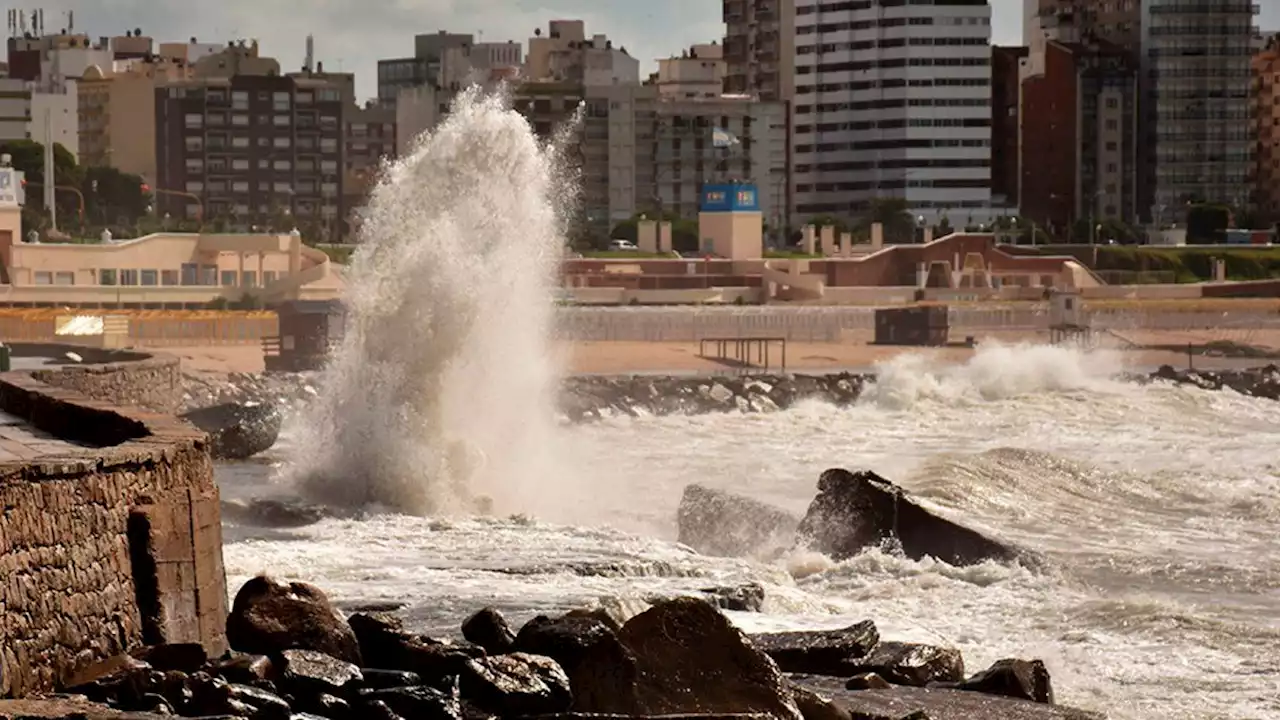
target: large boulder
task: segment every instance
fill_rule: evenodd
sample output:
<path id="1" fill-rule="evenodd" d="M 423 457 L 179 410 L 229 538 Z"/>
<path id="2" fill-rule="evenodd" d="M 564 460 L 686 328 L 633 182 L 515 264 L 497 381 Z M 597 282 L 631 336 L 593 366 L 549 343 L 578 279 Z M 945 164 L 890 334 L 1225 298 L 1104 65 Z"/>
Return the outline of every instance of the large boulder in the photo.
<path id="1" fill-rule="evenodd" d="M 766 713 L 779 720 L 801 720 L 801 713 L 785 679 L 769 656 L 756 649 L 742 632 L 730 623 L 724 615 L 707 602 L 694 598 L 678 598 L 660 603 L 627 621 L 618 637 L 635 657 L 639 672 L 637 694 L 639 703 L 636 714 L 659 715 L 694 713 Z"/>
<path id="2" fill-rule="evenodd" d="M 621 641 L 611 621 L 588 613 L 572 613 L 557 619 L 541 616 L 535 617 L 523 626 L 517 635 L 514 646 L 518 652 L 549 657 L 556 661 L 568 676 L 572 690 L 572 710 L 582 713 L 633 714 L 637 707 L 637 669 L 635 657 Z"/>
<path id="3" fill-rule="evenodd" d="M 271 448 L 278 439 L 282 423 L 282 415 L 274 403 L 247 402 L 221 404 L 190 411 L 180 417 L 208 434 L 211 453 L 215 459 L 244 459 Z"/>
<path id="4" fill-rule="evenodd" d="M 959 689 L 1005 696 L 1053 705 L 1054 697 L 1050 675 L 1043 662 L 1039 660 L 1001 659 L 985 670 L 976 674 L 955 685 Z"/>
<path id="5" fill-rule="evenodd" d="M 247 653 L 263 655 L 278 655 L 286 650 L 313 650 L 356 665 L 361 665 L 361 654 L 355 635 L 339 611 L 333 607 L 321 589 L 306 583 L 281 581 L 265 576 L 258 576 L 246 582 L 238 591 L 226 623 L 226 637 L 232 649 Z"/>
<path id="6" fill-rule="evenodd" d="M 825 471 L 820 477 L 818 491 L 797 531 L 811 548 L 836 560 L 848 559 L 868 548 L 896 543 L 905 556 L 912 559 L 931 557 L 956 566 L 975 564 L 990 560 L 1007 562 L 1038 560 L 1029 552 L 989 537 L 934 514 L 918 504 L 900 488 L 877 474 L 867 471 L 852 472 L 838 468 Z"/>
<path id="7" fill-rule="evenodd" d="M 536 715 L 568 711 L 572 703 L 572 694 L 568 677 L 560 666 L 551 658 L 520 653 L 471 659 L 460 678 L 461 695 L 478 708 L 502 717 Z"/>
<path id="8" fill-rule="evenodd" d="M 906 685 L 922 687 L 936 682 L 949 683 L 964 680 L 964 664 L 962 654 L 956 649 L 923 644 L 883 641 L 864 657 L 850 660 L 847 668 L 854 675 L 874 674 L 895 685 Z"/>
<path id="9" fill-rule="evenodd" d="M 879 644 L 879 634 L 874 622 L 867 620 L 842 629 L 818 631 L 784 632 L 755 634 L 749 637 L 755 646 L 770 656 L 783 672 L 821 675 L 846 676 L 853 674 L 851 663 L 868 655 Z"/>
<path id="10" fill-rule="evenodd" d="M 789 513 L 756 500 L 696 484 L 692 484 L 685 487 L 677 513 L 678 541 L 705 555 L 737 557 L 766 555 L 789 548 L 794 542 L 798 520 Z"/>
<path id="11" fill-rule="evenodd" d="M 470 659 L 485 656 L 483 648 L 466 643 L 454 643 L 410 634 L 404 631 L 400 619 L 384 613 L 357 613 L 352 615 L 349 621 L 363 655 L 382 669 L 412 672 L 425 683 L 437 683 L 460 674 Z"/>
<path id="12" fill-rule="evenodd" d="M 850 712 L 853 718 L 865 718 L 873 720 L 897 720 L 908 717 L 924 717 L 930 720 L 1083 720 L 1103 720 L 1103 715 L 1065 706 L 1045 704 L 996 695 L 946 688 L 894 687 L 890 689 L 846 690 L 842 679 L 817 676 L 790 676 L 791 681 L 804 688 L 817 693 Z"/>

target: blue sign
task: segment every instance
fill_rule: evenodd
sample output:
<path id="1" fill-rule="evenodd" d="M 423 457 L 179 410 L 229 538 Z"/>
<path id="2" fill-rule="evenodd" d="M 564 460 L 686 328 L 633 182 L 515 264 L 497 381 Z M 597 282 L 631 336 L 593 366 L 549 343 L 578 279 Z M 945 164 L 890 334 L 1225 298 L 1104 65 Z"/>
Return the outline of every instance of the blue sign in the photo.
<path id="1" fill-rule="evenodd" d="M 749 184 L 709 184 L 703 186 L 700 208 L 702 212 L 760 212 L 760 207 L 757 186 Z"/>

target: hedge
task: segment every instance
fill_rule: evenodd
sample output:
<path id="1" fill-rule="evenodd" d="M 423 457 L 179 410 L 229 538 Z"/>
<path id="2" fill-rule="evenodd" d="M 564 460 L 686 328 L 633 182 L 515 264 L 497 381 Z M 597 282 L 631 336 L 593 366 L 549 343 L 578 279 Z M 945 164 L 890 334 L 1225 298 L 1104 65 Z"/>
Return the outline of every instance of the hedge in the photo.
<path id="1" fill-rule="evenodd" d="M 1110 271 L 1148 272 L 1152 271 L 1173 273 L 1177 282 L 1195 282 L 1212 280 L 1212 259 L 1225 259 L 1227 277 L 1232 280 L 1259 280 L 1280 278 L 1280 247 L 1250 248 L 1221 248 L 1114 246 L 1097 246 L 1095 270 Z"/>

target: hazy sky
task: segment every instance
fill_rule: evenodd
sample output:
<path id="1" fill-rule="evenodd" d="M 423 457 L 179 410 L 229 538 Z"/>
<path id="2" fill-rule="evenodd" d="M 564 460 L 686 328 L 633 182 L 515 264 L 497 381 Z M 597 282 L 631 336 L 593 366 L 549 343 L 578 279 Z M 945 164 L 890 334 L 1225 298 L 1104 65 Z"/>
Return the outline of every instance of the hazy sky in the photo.
<path id="1" fill-rule="evenodd" d="M 316 36 L 316 56 L 330 68 L 357 72 L 358 91 L 362 97 L 376 94 L 376 62 L 379 58 L 412 56 L 414 34 L 444 30 L 476 33 L 482 41 L 525 40 L 551 19 L 584 19 L 588 33 L 602 33 L 642 61 L 642 73 L 653 70 L 655 58 L 669 56 L 694 43 L 723 37 L 720 0 L 204 0 L 46 0 L 42 3 L 31 0 L 27 8 L 44 7 L 46 32 L 55 32 L 66 26 L 68 11 L 74 11 L 75 29 L 95 36 L 119 34 L 134 28 L 163 41 L 185 40 L 195 35 L 201 42 L 220 42 L 242 38 L 258 38 L 264 53 L 278 58 L 286 69 L 300 68 L 304 54 L 304 38 L 309 32 Z M 1021 0 L 993 0 L 993 41 L 998 44 L 1018 44 L 1021 39 Z M 1265 29 L 1280 30 L 1280 0 L 1261 0 L 1262 14 L 1257 23 Z"/>

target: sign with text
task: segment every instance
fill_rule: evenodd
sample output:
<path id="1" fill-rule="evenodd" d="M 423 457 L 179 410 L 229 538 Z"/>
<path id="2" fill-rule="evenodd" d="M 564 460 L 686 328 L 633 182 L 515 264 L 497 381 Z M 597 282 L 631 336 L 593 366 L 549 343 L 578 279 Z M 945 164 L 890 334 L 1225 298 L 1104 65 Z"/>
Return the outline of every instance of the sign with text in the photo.
<path id="1" fill-rule="evenodd" d="M 702 212 L 760 212 L 760 207 L 757 189 L 755 185 L 745 184 L 710 184 L 703 187 L 700 208 Z"/>
<path id="2" fill-rule="evenodd" d="M 16 207 L 22 204 L 23 199 L 22 184 L 23 173 L 11 167 L 2 167 L 0 171 L 0 207 Z"/>

